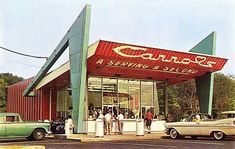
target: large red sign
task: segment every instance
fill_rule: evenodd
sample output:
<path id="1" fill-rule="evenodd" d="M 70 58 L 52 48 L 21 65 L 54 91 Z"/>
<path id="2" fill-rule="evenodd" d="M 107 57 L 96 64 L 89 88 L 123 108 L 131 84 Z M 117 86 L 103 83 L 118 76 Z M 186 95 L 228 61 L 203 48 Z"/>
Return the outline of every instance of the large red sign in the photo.
<path id="1" fill-rule="evenodd" d="M 172 51 L 163 49 L 147 47 L 132 45 L 128 44 L 105 41 L 100 40 L 98 44 L 97 48 L 92 56 L 88 58 L 88 74 L 91 75 L 112 77 L 113 76 L 128 78 L 144 79 L 161 80 L 167 80 L 172 83 L 186 80 L 194 78 L 202 75 L 208 72 L 214 72 L 222 69 L 227 60 L 227 59 L 206 55 L 200 54 Z"/>

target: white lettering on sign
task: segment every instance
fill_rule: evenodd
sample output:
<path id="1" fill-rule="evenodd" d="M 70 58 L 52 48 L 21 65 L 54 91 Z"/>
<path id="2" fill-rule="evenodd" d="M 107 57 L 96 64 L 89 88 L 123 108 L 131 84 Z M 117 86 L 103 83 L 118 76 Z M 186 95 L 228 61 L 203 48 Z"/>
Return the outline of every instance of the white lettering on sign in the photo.
<path id="1" fill-rule="evenodd" d="M 100 59 L 100 60 L 95 63 L 97 64 L 102 64 L 104 60 L 102 59 Z"/>
<path id="2" fill-rule="evenodd" d="M 146 69 L 149 67 L 145 64 L 137 63 L 127 62 L 123 62 L 119 61 L 115 62 L 114 60 L 110 60 L 108 64 L 108 66 L 115 66 L 124 67 L 135 68 L 139 68 Z"/>
<path id="3" fill-rule="evenodd" d="M 196 56 L 195 58 L 191 59 L 187 57 L 182 59 L 183 60 L 179 60 L 179 58 L 175 56 L 170 56 L 172 57 L 168 59 L 167 60 L 166 55 L 160 54 L 156 57 L 154 57 L 152 53 L 145 53 L 134 55 L 130 54 L 126 54 L 121 51 L 124 49 L 130 49 L 134 51 L 139 51 L 146 52 L 147 50 L 147 48 L 136 47 L 132 46 L 120 46 L 113 49 L 113 51 L 119 55 L 125 57 L 135 58 L 139 58 L 156 61 L 168 62 L 166 63 L 172 62 L 178 64 L 182 64 L 189 65 L 191 63 L 197 64 L 204 67 L 212 67 L 212 66 L 217 63 L 213 61 L 207 61 L 207 58 L 203 56 Z"/>
<path id="4" fill-rule="evenodd" d="M 109 67 L 122 67 L 134 69 L 143 69 L 155 71 L 171 73 L 182 74 L 190 75 L 188 74 L 194 74 L 198 72 L 199 71 L 195 69 L 185 68 L 178 67 L 164 66 L 154 65 L 156 66 L 150 66 L 146 64 L 142 63 L 135 63 L 131 62 L 123 61 L 110 60 L 104 63 L 104 61 L 105 60 L 101 59 L 97 61 L 96 60 L 96 64 L 105 65 Z"/>

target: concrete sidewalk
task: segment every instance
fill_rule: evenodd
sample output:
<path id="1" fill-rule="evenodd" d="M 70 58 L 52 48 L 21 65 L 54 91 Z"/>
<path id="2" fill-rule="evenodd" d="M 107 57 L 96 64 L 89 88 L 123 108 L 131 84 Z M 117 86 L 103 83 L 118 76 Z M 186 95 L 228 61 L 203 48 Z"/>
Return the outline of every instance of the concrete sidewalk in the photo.
<path id="1" fill-rule="evenodd" d="M 93 134 L 89 135 L 81 134 L 76 134 L 70 135 L 66 137 L 65 135 L 55 135 L 54 138 L 61 139 L 76 140 L 82 142 L 96 142 L 113 141 L 122 141 L 139 140 L 149 140 L 160 139 L 162 137 L 166 136 L 165 133 L 160 132 L 158 133 L 145 134 L 144 136 L 136 136 L 136 134 L 135 133 L 131 134 L 118 134 L 104 135 L 104 137 L 95 137 L 95 135 Z"/>

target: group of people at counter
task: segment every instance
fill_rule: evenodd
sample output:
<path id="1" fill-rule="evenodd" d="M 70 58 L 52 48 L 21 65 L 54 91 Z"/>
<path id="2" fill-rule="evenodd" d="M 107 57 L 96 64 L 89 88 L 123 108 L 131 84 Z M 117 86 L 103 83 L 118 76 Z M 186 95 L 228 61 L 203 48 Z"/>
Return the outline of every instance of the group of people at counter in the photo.
<path id="1" fill-rule="evenodd" d="M 118 129 L 118 133 L 121 134 L 123 134 L 123 129 L 124 123 L 123 121 L 125 117 L 124 115 L 125 112 L 121 110 L 118 111 L 120 112 L 116 115 L 112 115 L 112 111 L 108 109 L 104 114 L 103 114 L 101 110 L 99 109 L 97 113 L 97 118 L 102 120 L 104 124 L 104 133 L 105 135 L 109 135 L 111 134 L 113 121 L 117 122 Z M 147 112 L 144 117 L 144 118 L 146 125 L 147 130 L 148 128 L 148 133 L 151 133 L 151 126 L 153 118 L 154 117 L 152 112 L 149 110 L 147 110 Z M 116 131 L 115 133 L 117 133 Z"/>
<path id="2" fill-rule="evenodd" d="M 101 109 L 95 109 L 90 112 L 89 111 L 90 119 L 97 120 L 95 119 L 100 119 L 103 121 L 104 125 L 104 134 L 110 135 L 112 133 L 113 121 L 115 121 L 115 124 L 118 128 L 118 132 L 114 132 L 116 133 L 123 134 L 124 119 L 128 118 L 127 114 L 127 111 L 120 109 L 115 112 L 115 115 L 111 109 L 104 109 L 104 114 Z M 54 119 L 52 120 L 51 125 L 51 131 L 55 134 L 73 134 L 74 124 L 70 114 L 67 118 L 59 117 L 58 116 L 56 120 Z M 147 111 L 142 117 L 144 120 L 146 127 L 148 131 L 147 133 L 151 133 L 151 126 L 153 118 L 155 118 L 151 110 L 149 108 Z M 131 111 L 129 111 L 129 118 L 138 118 L 140 117 L 136 117 L 134 113 Z M 159 114 L 158 119 L 164 119 L 164 117 L 160 117 L 164 115 L 160 115 Z"/>
<path id="3" fill-rule="evenodd" d="M 134 119 L 139 118 L 139 113 L 140 113 L 139 111 L 135 111 L 131 109 L 120 108 L 119 110 L 117 109 L 112 109 L 112 110 L 108 108 L 105 108 L 103 109 L 104 113 L 103 111 L 104 116 L 109 110 L 113 116 L 117 116 L 119 112 L 120 114 L 120 111 L 123 115 L 125 120 L 126 119 Z M 91 119 L 95 120 L 97 119 L 99 114 L 101 110 L 100 108 L 96 108 L 92 107 L 94 108 L 89 109 L 89 117 L 90 121 Z"/>
<path id="4" fill-rule="evenodd" d="M 110 135 L 112 130 L 113 119 L 117 120 L 119 134 L 123 134 L 123 127 L 124 113 L 123 115 L 122 110 L 121 112 L 120 110 L 118 115 L 114 117 L 111 113 L 111 110 L 107 110 L 107 111 L 104 115 L 100 109 L 98 112 L 98 116 L 97 118 L 102 120 L 104 123 L 104 134 Z"/>

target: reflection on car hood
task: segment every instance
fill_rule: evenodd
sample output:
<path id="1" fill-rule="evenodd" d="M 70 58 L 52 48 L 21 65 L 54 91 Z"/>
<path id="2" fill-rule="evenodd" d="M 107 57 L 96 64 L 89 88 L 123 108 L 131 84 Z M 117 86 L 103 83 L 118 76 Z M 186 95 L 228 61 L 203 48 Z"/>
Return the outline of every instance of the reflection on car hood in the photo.
<path id="1" fill-rule="evenodd" d="M 234 120 L 235 122 L 235 118 L 226 118 L 228 119 L 224 119 L 216 120 L 215 122 L 216 124 L 225 123 L 233 123 Z"/>
<path id="2" fill-rule="evenodd" d="M 24 123 L 32 125 L 34 124 L 35 125 L 43 125 L 47 126 L 48 125 L 49 127 L 50 123 L 48 122 L 43 122 L 29 121 L 25 121 Z"/>
<path id="3" fill-rule="evenodd" d="M 229 119 L 224 119 L 212 121 L 202 121 L 197 124 L 202 124 L 204 126 L 209 125 L 213 125 L 217 126 L 222 125 L 231 125 L 235 124 L 233 123 L 235 120 L 235 118 L 227 118 Z M 189 126 L 190 128 L 190 125 L 194 125 L 197 123 L 195 122 L 172 122 L 168 123 L 165 123 L 165 127 L 180 126 Z"/>

